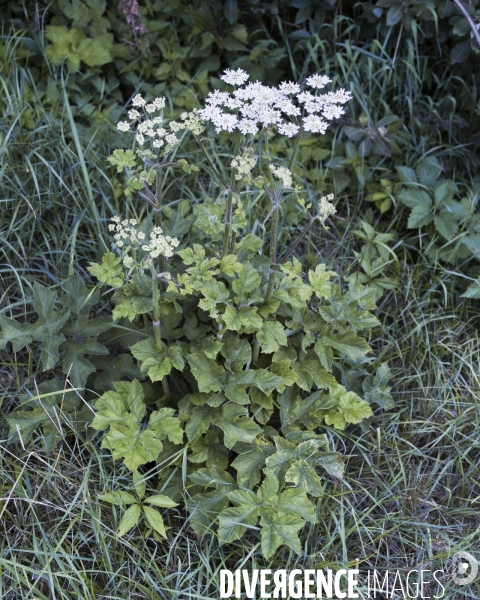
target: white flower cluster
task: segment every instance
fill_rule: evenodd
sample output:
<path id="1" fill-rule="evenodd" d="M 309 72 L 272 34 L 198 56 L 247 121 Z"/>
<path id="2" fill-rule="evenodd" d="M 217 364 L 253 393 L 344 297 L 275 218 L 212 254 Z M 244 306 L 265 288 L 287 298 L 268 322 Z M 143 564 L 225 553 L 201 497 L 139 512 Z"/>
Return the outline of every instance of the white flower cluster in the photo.
<path id="1" fill-rule="evenodd" d="M 269 167 L 275 177 L 276 177 L 281 181 L 284 188 L 292 188 L 292 174 L 288 168 L 280 166 L 281 167 L 276 167 L 270 163 Z"/>
<path id="2" fill-rule="evenodd" d="M 148 243 L 143 243 L 145 239 L 145 234 L 136 229 L 137 221 L 133 219 L 121 221 L 119 216 L 115 216 L 110 219 L 114 222 L 108 226 L 109 231 L 116 232 L 113 236 L 117 247 L 124 251 L 123 265 L 127 268 L 131 268 L 134 264 L 134 259 L 128 255 L 128 250 L 140 248 L 143 251 L 148 253 L 153 258 L 157 258 L 160 254 L 168 258 L 172 256 L 175 248 L 179 245 L 179 239 L 161 235 L 163 230 L 159 227 L 155 227 L 150 234 L 150 238 Z"/>
<path id="3" fill-rule="evenodd" d="M 159 116 L 151 118 L 141 114 L 137 108 L 141 108 L 149 115 L 165 108 L 165 98 L 161 97 L 154 99 L 152 103 L 147 103 L 141 95 L 137 94 L 132 100 L 132 104 L 135 108 L 129 110 L 128 115 L 130 122 L 126 121 L 120 121 L 117 125 L 117 129 L 123 132 L 129 131 L 134 121 L 141 121 L 137 124 L 136 133 L 136 140 L 139 146 L 144 146 L 147 138 L 151 138 L 153 148 L 159 149 L 165 146 L 165 153 L 171 152 L 180 142 L 173 130 L 169 132 L 160 125 L 163 123 L 163 118 Z"/>
<path id="4" fill-rule="evenodd" d="M 235 178 L 237 181 L 243 179 L 250 179 L 251 172 L 255 166 L 257 162 L 257 156 L 255 156 L 252 148 L 247 148 L 241 155 L 237 155 L 231 162 L 231 167 L 235 169 Z"/>
<path id="5" fill-rule="evenodd" d="M 351 93 L 343 89 L 325 94 L 312 93 L 307 91 L 301 92 L 299 84 L 284 82 L 277 88 L 265 86 L 257 81 L 236 89 L 231 93 L 215 90 L 207 96 L 206 107 L 196 112 L 202 120 L 214 123 L 217 132 L 238 130 L 244 134 L 256 134 L 260 127 L 276 126 L 279 133 L 288 137 L 293 137 L 302 129 L 314 133 L 325 133 L 330 120 L 337 118 L 345 112 L 342 105 L 352 98 Z M 227 69 L 221 79 L 230 85 L 241 86 L 248 80 L 249 76 L 243 69 L 231 70 Z M 306 85 L 316 90 L 321 89 L 331 82 L 330 78 L 318 74 L 307 78 Z M 292 122 L 292 117 L 297 122 Z"/>
<path id="6" fill-rule="evenodd" d="M 163 236 L 162 229 L 161 227 L 155 227 L 150 234 L 150 238 L 149 243 L 142 246 L 142 250 L 149 253 L 152 258 L 156 258 L 161 255 L 167 258 L 173 256 L 174 250 L 179 244 L 179 240 L 177 238 L 173 238 L 169 236 Z"/>
<path id="7" fill-rule="evenodd" d="M 319 208 L 317 215 L 317 217 L 323 224 L 327 218 L 332 215 L 336 213 L 336 209 L 334 205 L 330 201 L 334 199 L 334 194 L 330 194 L 325 196 L 320 199 Z"/>

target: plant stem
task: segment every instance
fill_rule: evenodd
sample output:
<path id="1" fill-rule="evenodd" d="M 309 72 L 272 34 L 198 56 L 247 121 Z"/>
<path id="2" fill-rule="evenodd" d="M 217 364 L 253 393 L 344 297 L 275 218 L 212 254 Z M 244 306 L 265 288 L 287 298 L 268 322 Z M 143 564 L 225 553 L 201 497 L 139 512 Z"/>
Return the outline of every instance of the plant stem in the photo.
<path id="1" fill-rule="evenodd" d="M 156 174 L 156 184 L 155 205 L 154 209 L 155 213 L 155 227 L 162 227 L 162 215 L 161 211 L 162 207 L 162 197 L 163 177 L 161 177 L 160 173 L 157 169 Z M 163 255 L 158 256 L 158 264 L 159 272 L 163 272 L 165 269 L 165 259 Z"/>
<path id="2" fill-rule="evenodd" d="M 233 197 L 233 193 L 232 189 L 229 189 L 229 193 L 228 195 L 225 216 L 225 229 L 223 243 L 222 258 L 224 258 L 228 252 L 229 247 L 229 243 L 232 225 L 232 217 Z"/>
<path id="3" fill-rule="evenodd" d="M 153 325 L 155 340 L 155 344 L 157 352 L 162 352 L 161 330 L 160 313 L 160 309 L 159 305 L 160 301 L 160 296 L 159 283 L 155 269 L 152 262 L 150 268 L 152 275 L 153 312 Z M 167 377 L 165 375 L 162 379 L 162 385 L 165 396 L 169 394 L 169 389 Z"/>

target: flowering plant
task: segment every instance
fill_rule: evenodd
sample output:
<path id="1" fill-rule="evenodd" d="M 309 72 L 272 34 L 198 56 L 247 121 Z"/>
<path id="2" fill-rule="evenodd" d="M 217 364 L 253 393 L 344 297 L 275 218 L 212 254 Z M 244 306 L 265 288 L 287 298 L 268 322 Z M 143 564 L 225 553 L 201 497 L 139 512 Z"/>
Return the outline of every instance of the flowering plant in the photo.
<path id="1" fill-rule="evenodd" d="M 278 214 L 285 192 L 294 194 L 292 168 L 302 132 L 325 134 L 329 121 L 341 115 L 350 92 L 318 94 L 331 80 L 316 74 L 305 81 L 316 93 L 301 90 L 298 84 L 284 82 L 278 89 L 247 82 L 247 73 L 227 70 L 221 79 L 237 88 L 231 93 L 216 90 L 207 96 L 205 107 L 181 115 L 181 121 L 166 122 L 162 97 L 148 103 L 139 95 L 134 97 L 128 120 L 118 123 L 118 130 L 129 133 L 135 127 L 136 150 L 115 150 L 108 161 L 126 174 L 126 195 L 136 195 L 153 209 L 153 221 L 113 217 L 109 229 L 113 235 L 112 250 L 88 268 L 100 285 L 112 289 L 113 327 L 126 332 L 124 348 L 117 346 L 108 373 L 95 373 L 96 379 L 76 382 L 84 385 L 90 382 L 106 392 L 94 402 L 95 416 L 89 427 L 105 432 L 102 444 L 132 472 L 134 495 L 122 491 L 108 492 L 101 497 L 108 502 L 129 506 L 118 527 L 122 535 L 138 523 L 142 512 L 155 536 L 166 535 L 160 515 L 149 504 L 166 508 L 183 499 L 190 512 L 190 524 L 198 536 L 210 531 L 213 523 L 222 542 L 234 542 L 259 522 L 263 555 L 271 556 L 282 543 L 300 553 L 299 531 L 316 517 L 316 501 L 323 493 L 329 477 L 343 477 L 342 455 L 330 448 L 328 429 L 359 423 L 372 414 L 369 402 L 388 403 L 388 368 L 384 365 L 362 381 L 364 400 L 359 396 L 360 362 L 370 349 L 362 333 L 379 323 L 369 311 L 375 309 L 375 293 L 354 280 L 346 291 L 334 280 L 336 275 L 321 263 L 304 275 L 298 259 L 289 260 L 301 237 L 295 241 L 281 263 L 277 260 Z M 208 197 L 195 204 L 190 222 L 162 205 L 163 172 L 167 166 L 193 173 L 200 167 L 174 158 L 175 150 L 189 131 L 201 147 L 207 169 L 224 189 L 216 201 Z M 264 221 L 270 220 L 268 253 L 263 253 L 264 240 L 248 231 L 243 196 L 264 193 L 272 205 Z M 226 179 L 205 146 L 205 138 L 211 123 L 217 132 L 235 132 L 234 156 L 226 165 L 231 175 Z M 288 137 L 297 136 L 288 166 L 274 164 L 268 154 L 255 151 L 255 141 L 278 134 Z M 330 195 L 320 199 L 308 226 L 325 221 L 336 212 Z M 146 464 L 156 464 L 158 494 L 147 498 L 143 470 Z M 5 333 L 14 329 L 11 323 L 2 323 Z M 19 423 L 11 416 L 12 433 Z"/>

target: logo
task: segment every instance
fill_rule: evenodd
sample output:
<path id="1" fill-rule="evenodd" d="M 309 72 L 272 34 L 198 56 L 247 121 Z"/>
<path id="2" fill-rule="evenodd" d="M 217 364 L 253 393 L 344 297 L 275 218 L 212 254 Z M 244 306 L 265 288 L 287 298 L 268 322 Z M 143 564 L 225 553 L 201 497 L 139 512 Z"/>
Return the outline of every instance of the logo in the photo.
<path id="1" fill-rule="evenodd" d="M 468 585 L 474 581 L 478 573 L 479 568 L 477 561 L 474 556 L 467 552 L 463 551 L 459 551 L 452 556 L 453 562 L 452 567 L 454 583 L 458 585 Z"/>

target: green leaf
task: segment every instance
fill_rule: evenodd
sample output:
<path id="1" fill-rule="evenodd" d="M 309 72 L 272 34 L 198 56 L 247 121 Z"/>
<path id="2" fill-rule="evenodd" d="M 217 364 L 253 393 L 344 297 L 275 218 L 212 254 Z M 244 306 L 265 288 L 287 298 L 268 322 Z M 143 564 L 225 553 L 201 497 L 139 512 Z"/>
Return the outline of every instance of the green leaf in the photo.
<path id="1" fill-rule="evenodd" d="M 188 476 L 194 484 L 205 486 L 213 486 L 218 487 L 231 486 L 235 484 L 233 477 L 225 470 L 216 465 L 212 465 L 205 468 L 200 468 Z"/>
<path id="2" fill-rule="evenodd" d="M 480 297 L 480 278 L 477 279 L 477 280 L 470 284 L 466 291 L 460 296 L 462 297 L 468 298 L 479 299 Z"/>
<path id="3" fill-rule="evenodd" d="M 218 533 L 219 538 L 224 542 L 230 543 L 241 538 L 245 532 L 247 528 L 255 526 L 259 513 L 259 506 L 242 504 L 240 507 L 231 507 L 224 510 L 219 514 L 218 519 L 219 524 Z"/>
<path id="4" fill-rule="evenodd" d="M 222 488 L 203 494 L 196 494 L 187 505 L 188 512 L 191 516 L 189 522 L 196 534 L 200 536 L 208 532 L 212 532 L 211 526 L 217 519 L 217 515 L 227 508 L 229 501 L 227 495 L 227 489 Z"/>
<path id="5" fill-rule="evenodd" d="M 133 322 L 137 316 L 153 311 L 152 286 L 152 282 L 151 278 L 145 275 L 136 274 L 120 289 L 115 292 L 112 298 L 115 304 L 115 307 L 112 314 L 114 321 L 123 317 Z"/>
<path id="6" fill-rule="evenodd" d="M 224 338 L 224 343 L 220 352 L 225 359 L 226 359 L 224 365 L 227 370 L 235 372 L 239 372 L 242 371 L 244 366 L 251 361 L 252 350 L 248 340 L 244 338 L 239 338 L 228 331 Z"/>
<path id="7" fill-rule="evenodd" d="M 28 323 L 24 324 L 8 318 L 3 315 L 0 315 L 0 323 L 2 330 L 0 337 L 0 348 L 4 349 L 7 343 L 11 341 L 13 353 L 19 352 L 24 347 L 34 341 L 30 332 L 32 326 Z"/>
<path id="8" fill-rule="evenodd" d="M 273 503 L 276 509 L 284 513 L 299 517 L 307 521 L 314 523 L 315 521 L 315 508 L 306 495 L 304 490 L 297 488 L 288 488 L 276 497 L 276 501 Z M 272 494 L 271 498 L 274 498 Z"/>
<path id="9" fill-rule="evenodd" d="M 355 393 L 350 391 L 346 393 L 340 401 L 339 406 L 347 423 L 357 424 L 363 420 L 370 417 L 373 413 L 367 402 L 359 398 Z"/>
<path id="10" fill-rule="evenodd" d="M 166 533 L 162 517 L 161 516 L 158 511 L 150 507 L 143 505 L 143 510 L 147 520 L 151 527 L 162 537 L 166 537 Z"/>
<path id="11" fill-rule="evenodd" d="M 114 460 L 122 459 L 127 468 L 131 470 L 137 469 L 141 465 L 156 460 L 163 447 L 162 442 L 157 438 L 152 430 L 148 429 L 141 431 L 139 426 L 135 423 L 130 422 L 128 425 L 111 425 L 110 429 L 103 439 L 101 447 L 110 449 Z"/>
<path id="12" fill-rule="evenodd" d="M 226 329 L 234 331 L 241 331 L 245 333 L 252 333 L 258 331 L 262 326 L 263 320 L 258 314 L 256 307 L 248 307 L 244 306 L 238 309 L 230 305 L 229 304 L 222 315 L 222 318 L 225 323 Z"/>
<path id="13" fill-rule="evenodd" d="M 430 210 L 432 207 L 432 200 L 430 196 L 424 191 L 420 189 L 414 188 L 403 189 L 399 196 L 399 197 L 405 205 L 411 208 L 421 207 Z"/>
<path id="14" fill-rule="evenodd" d="M 330 333 L 325 333 L 322 337 L 315 345 L 314 350 L 321 359 L 321 347 L 323 346 L 329 345 L 338 351 L 355 360 L 362 357 L 371 350 L 367 342 L 352 331 L 348 331 L 340 334 Z"/>
<path id="15" fill-rule="evenodd" d="M 260 471 L 265 465 L 265 461 L 273 452 L 273 445 L 262 438 L 258 437 L 250 444 L 242 442 L 235 446 L 235 450 L 238 454 L 232 465 L 237 471 L 237 481 L 238 485 L 252 490 L 256 484 L 260 481 L 261 476 Z"/>
<path id="16" fill-rule="evenodd" d="M 237 278 L 232 282 L 232 288 L 236 295 L 235 298 L 235 302 L 238 303 L 244 302 L 249 299 L 251 293 L 259 287 L 261 282 L 261 279 L 255 268 L 248 262 L 242 265 L 243 268 L 239 271 Z"/>
<path id="17" fill-rule="evenodd" d="M 224 390 L 225 395 L 228 399 L 240 404 L 249 404 L 250 400 L 246 392 L 246 387 L 254 386 L 261 390 L 263 393 L 267 394 L 277 387 L 281 386 L 283 382 L 282 378 L 264 369 L 250 369 L 252 370 L 242 371 L 239 373 L 227 373 L 225 381 Z"/>
<path id="18" fill-rule="evenodd" d="M 112 504 L 121 506 L 124 505 L 134 504 L 136 501 L 135 497 L 131 494 L 123 491 L 117 491 L 113 492 L 106 493 L 98 497 L 101 500 L 103 500 Z"/>
<path id="19" fill-rule="evenodd" d="M 300 488 L 316 497 L 321 497 L 323 494 L 323 490 L 320 479 L 313 466 L 308 463 L 305 459 L 301 459 L 294 462 L 285 474 L 285 480 L 295 484 L 297 488 Z"/>
<path id="20" fill-rule="evenodd" d="M 395 4 L 390 7 L 387 13 L 386 22 L 387 26 L 393 26 L 397 24 L 401 20 L 404 15 L 404 7 L 403 2 L 399 4 Z"/>
<path id="21" fill-rule="evenodd" d="M 185 431 L 190 442 L 194 442 L 198 437 L 206 432 L 210 426 L 212 419 L 212 409 L 208 406 L 200 406 L 193 409 L 192 413 L 185 426 Z"/>
<path id="22" fill-rule="evenodd" d="M 218 433 L 213 430 L 208 430 L 206 434 L 198 437 L 190 446 L 192 453 L 188 455 L 188 460 L 193 463 L 200 463 L 204 462 L 208 465 L 217 467 L 224 471 L 228 467 L 229 461 L 229 450 L 220 442 Z"/>
<path id="23" fill-rule="evenodd" d="M 79 46 L 86 36 L 82 29 L 74 28 L 70 31 L 64 26 L 59 26 L 47 25 L 46 30 L 45 37 L 53 43 L 46 47 L 46 53 L 47 59 L 59 66 L 66 58 L 69 69 L 76 71 L 79 69 L 81 58 L 79 51 Z"/>
<path id="24" fill-rule="evenodd" d="M 388 409 L 393 408 L 394 404 L 393 400 L 390 394 L 390 389 L 387 385 L 391 377 L 391 373 L 390 369 L 386 363 L 382 363 L 378 368 L 374 376 L 372 375 L 368 375 L 363 382 L 364 399 L 369 403 L 374 402 L 381 406 L 384 409 Z"/>
<path id="25" fill-rule="evenodd" d="M 143 504 L 147 503 L 148 504 L 152 504 L 155 506 L 162 508 L 172 508 L 179 505 L 172 500 L 172 499 L 167 496 L 159 494 L 161 495 L 157 495 L 151 496 L 143 500 Z"/>
<path id="26" fill-rule="evenodd" d="M 275 513 L 273 510 L 268 512 L 264 511 L 260 522 L 262 527 L 261 540 L 262 553 L 265 559 L 272 557 L 278 547 L 284 544 L 293 550 L 298 554 L 301 554 L 301 546 L 297 532 L 304 526 L 304 521 L 298 517 L 284 513 Z"/>
<path id="27" fill-rule="evenodd" d="M 326 271 L 326 264 L 320 264 L 316 266 L 315 271 L 309 271 L 308 276 L 311 285 L 315 294 L 319 298 L 329 298 L 331 289 L 330 279 L 336 275 L 336 273 L 332 271 Z"/>
<path id="28" fill-rule="evenodd" d="M 83 356 L 86 354 L 91 355 L 104 355 L 110 353 L 105 347 L 93 339 L 86 339 L 78 343 L 72 340 L 64 341 L 61 347 L 66 351 L 63 360 L 63 373 L 68 375 L 69 379 L 74 387 L 81 389 L 85 387 L 88 376 L 96 371 L 95 366 Z"/>
<path id="29" fill-rule="evenodd" d="M 113 35 L 109 33 L 104 33 L 94 38 L 87 38 L 82 40 L 78 46 L 77 51 L 80 58 L 82 60 L 90 67 L 101 66 L 112 61 L 111 50 L 113 47 Z"/>
<path id="30" fill-rule="evenodd" d="M 80 399 L 71 388 L 66 389 L 63 381 L 57 378 L 42 382 L 35 388 L 36 394 L 23 394 L 19 396 L 21 408 L 32 408 L 32 410 L 19 410 L 11 412 L 6 419 L 9 424 L 9 439 L 21 439 L 23 446 L 31 439 L 33 433 L 38 426 L 42 426 L 42 434 L 40 438 L 44 451 L 48 453 L 55 449 L 57 443 L 65 437 L 65 427 L 68 432 L 73 425 L 89 418 L 91 413 L 86 417 L 84 412 L 79 412 Z"/>
<path id="31" fill-rule="evenodd" d="M 257 332 L 256 337 L 262 348 L 262 352 L 268 354 L 275 352 L 281 346 L 287 346 L 287 340 L 283 326 L 277 321 L 267 321 L 263 323 L 261 330 Z"/>
<path id="32" fill-rule="evenodd" d="M 161 440 L 167 438 L 174 444 L 183 444 L 183 431 L 178 418 L 173 416 L 175 411 L 171 408 L 162 408 L 151 413 L 147 430 L 151 429 L 157 438 Z"/>
<path id="33" fill-rule="evenodd" d="M 139 370 L 143 373 L 147 373 L 152 382 L 158 381 L 171 372 L 172 366 L 182 371 L 184 367 L 184 361 L 179 347 L 172 344 L 168 346 L 163 345 L 161 351 L 158 350 L 154 341 L 151 337 L 140 341 L 129 348 L 136 359 L 141 362 Z"/>
<path id="34" fill-rule="evenodd" d="M 428 156 L 419 162 L 416 168 L 417 175 L 420 183 L 428 187 L 433 188 L 438 177 L 442 171 L 442 167 L 436 158 L 432 156 Z"/>
<path id="35" fill-rule="evenodd" d="M 106 159 L 112 165 L 117 167 L 117 173 L 121 173 L 124 169 L 128 168 L 132 168 L 136 167 L 136 157 L 133 151 L 129 149 L 127 150 L 120 149 L 116 149 L 111 156 Z"/>
<path id="36" fill-rule="evenodd" d="M 429 224 L 433 219 L 433 215 L 430 207 L 424 206 L 415 206 L 411 212 L 407 224 L 407 228 L 411 229 L 421 227 Z"/>
<path id="37" fill-rule="evenodd" d="M 101 264 L 93 263 L 88 263 L 91 265 L 87 269 L 91 275 L 95 276 L 101 283 L 106 284 L 117 289 L 122 286 L 124 277 L 122 263 L 121 259 L 111 252 L 108 252 L 103 256 Z"/>
<path id="38" fill-rule="evenodd" d="M 434 222 L 436 230 L 449 242 L 455 235 L 458 229 L 458 224 L 454 216 L 449 210 L 443 210 L 434 216 Z"/>
<path id="39" fill-rule="evenodd" d="M 418 182 L 416 174 L 414 170 L 408 167 L 402 166 L 397 166 L 396 169 L 399 175 L 400 180 L 404 183 L 416 183 Z"/>
<path id="40" fill-rule="evenodd" d="M 325 469 L 329 474 L 334 476 L 338 478 L 342 478 L 344 472 L 345 466 L 342 459 L 341 454 L 336 452 L 320 452 L 315 459 L 315 464 Z"/>
<path id="41" fill-rule="evenodd" d="M 136 504 L 126 510 L 119 524 L 117 533 L 121 537 L 130 530 L 136 525 L 138 524 L 141 514 L 141 508 Z"/>
<path id="42" fill-rule="evenodd" d="M 83 280 L 77 276 L 72 276 L 61 283 L 62 290 L 66 293 L 60 299 L 64 306 L 77 314 L 88 310 L 96 305 L 100 296 L 100 290 L 96 287 L 92 289 L 87 288 Z"/>
<path id="43" fill-rule="evenodd" d="M 230 254 L 225 256 L 221 259 L 220 266 L 220 271 L 229 277 L 234 277 L 236 273 L 241 273 L 244 269 L 243 263 L 237 261 L 237 256 L 234 254 Z"/>
<path id="44" fill-rule="evenodd" d="M 236 404 L 228 404 L 222 407 L 220 415 L 215 421 L 215 425 L 219 427 L 223 430 L 225 438 L 224 442 L 226 447 L 232 449 L 234 445 L 237 441 L 242 441 L 253 442 L 256 437 L 262 432 L 262 429 L 249 417 L 246 414 L 245 408 Z"/>
<path id="45" fill-rule="evenodd" d="M 205 355 L 198 352 L 195 352 L 186 356 L 190 366 L 192 373 L 197 381 L 199 390 L 201 392 L 217 392 L 222 390 L 222 384 L 220 380 L 225 372 L 224 368 L 216 363 L 215 361 L 208 358 Z"/>

